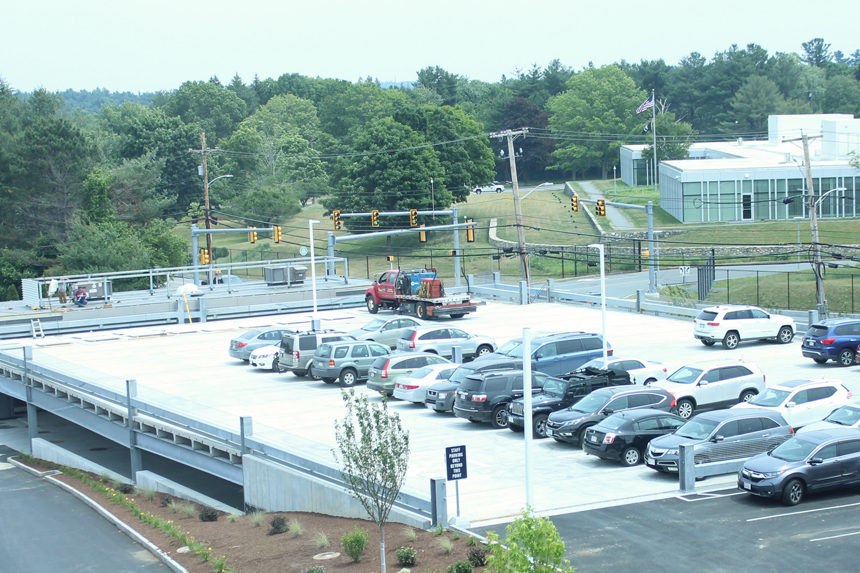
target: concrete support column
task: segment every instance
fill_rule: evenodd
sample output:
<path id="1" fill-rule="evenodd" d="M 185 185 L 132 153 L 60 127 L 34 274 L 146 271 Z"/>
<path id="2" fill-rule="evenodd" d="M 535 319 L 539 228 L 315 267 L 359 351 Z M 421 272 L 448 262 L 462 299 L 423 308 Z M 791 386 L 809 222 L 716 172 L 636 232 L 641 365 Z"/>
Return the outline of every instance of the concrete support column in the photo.
<path id="1" fill-rule="evenodd" d="M 24 368 L 22 381 L 25 386 L 27 413 L 28 435 L 31 454 L 33 450 L 33 442 L 38 436 L 38 420 L 37 407 L 33 404 L 32 395 L 33 389 L 29 374 L 29 364 L 32 360 L 32 346 L 26 346 L 22 348 Z"/>
<path id="2" fill-rule="evenodd" d="M 247 454 L 246 439 L 253 435 L 253 430 L 252 417 L 248 416 L 244 416 L 240 418 L 240 446 L 242 455 L 245 455 L 246 452 Z"/>
<path id="3" fill-rule="evenodd" d="M 0 395 L 0 420 L 4 419 L 8 419 L 13 417 L 13 401 L 11 397 L 4 395 Z"/>
<path id="4" fill-rule="evenodd" d="M 694 447 L 691 445 L 681 445 L 679 448 L 679 477 L 681 493 L 691 493 L 695 491 L 695 486 L 696 470 L 694 460 Z"/>
<path id="5" fill-rule="evenodd" d="M 552 279 L 547 279 L 546 284 L 546 296 L 547 302 L 552 302 L 553 293 L 554 285 L 554 280 Z"/>
<path id="6" fill-rule="evenodd" d="M 127 426 L 129 433 L 128 444 L 130 456 L 131 476 L 132 483 L 137 484 L 137 472 L 142 470 L 142 457 L 141 452 L 137 447 L 137 438 L 134 424 L 134 420 L 137 411 L 133 404 L 133 400 L 137 395 L 137 382 L 133 379 L 128 379 L 126 383 L 127 413 Z"/>
<path id="7" fill-rule="evenodd" d="M 445 478 L 431 478 L 431 505 L 432 509 L 431 520 L 434 527 L 440 525 L 444 527 L 448 526 L 447 494 L 447 482 Z"/>
<path id="8" fill-rule="evenodd" d="M 462 355 L 462 347 L 458 346 L 454 346 L 452 349 L 452 362 L 459 364 L 462 364 L 463 360 Z"/>
<path id="9" fill-rule="evenodd" d="M 529 291 L 528 282 L 523 280 L 519 282 L 519 290 L 520 300 L 519 304 L 523 305 L 527 305 L 529 302 Z"/>

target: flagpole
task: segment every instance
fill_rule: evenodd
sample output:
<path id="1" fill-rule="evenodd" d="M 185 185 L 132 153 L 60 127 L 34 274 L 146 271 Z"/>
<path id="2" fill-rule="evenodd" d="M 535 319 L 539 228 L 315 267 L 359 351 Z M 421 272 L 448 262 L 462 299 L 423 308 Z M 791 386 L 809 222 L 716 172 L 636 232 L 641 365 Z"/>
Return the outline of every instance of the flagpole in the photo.
<path id="1" fill-rule="evenodd" d="M 655 186 L 655 190 L 659 189 L 657 165 L 657 153 L 656 130 L 656 106 L 655 91 L 652 87 L 652 93 L 651 97 L 652 101 L 652 125 L 653 147 L 653 174 Z"/>

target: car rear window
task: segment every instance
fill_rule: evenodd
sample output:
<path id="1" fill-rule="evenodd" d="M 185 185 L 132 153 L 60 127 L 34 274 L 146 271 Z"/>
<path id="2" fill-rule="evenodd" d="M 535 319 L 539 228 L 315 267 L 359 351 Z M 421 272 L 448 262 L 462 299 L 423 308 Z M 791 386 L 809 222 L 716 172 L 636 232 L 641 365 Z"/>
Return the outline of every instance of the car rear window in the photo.
<path id="1" fill-rule="evenodd" d="M 281 347 L 284 352 L 288 354 L 291 354 L 293 350 L 293 337 L 284 337 L 281 341 Z"/>
<path id="2" fill-rule="evenodd" d="M 327 358 L 331 356 L 332 346 L 328 344 L 322 344 L 316 349 L 315 355 L 323 358 Z"/>
<path id="3" fill-rule="evenodd" d="M 317 346 L 317 340 L 315 335 L 311 336 L 300 337 L 299 342 L 299 350 L 314 350 Z"/>
<path id="4" fill-rule="evenodd" d="M 811 325 L 807 331 L 805 336 L 812 337 L 820 337 L 825 336 L 828 332 L 828 327 L 821 325 Z"/>
<path id="5" fill-rule="evenodd" d="M 603 343 L 599 338 L 593 337 L 595 338 L 588 338 L 582 339 L 582 346 L 584 350 L 593 350 L 602 349 Z"/>
<path id="6" fill-rule="evenodd" d="M 481 389 L 484 382 L 483 378 L 477 377 L 472 377 L 468 376 L 460 382 L 460 390 L 473 391 L 477 391 Z M 453 375 L 450 380 L 454 380 Z"/>
<path id="7" fill-rule="evenodd" d="M 381 356 L 376 359 L 372 364 L 371 367 L 377 369 L 382 369 L 385 365 L 388 360 L 389 360 L 389 355 L 384 355 L 386 356 Z"/>
<path id="8" fill-rule="evenodd" d="M 400 337 L 401 339 L 406 340 L 411 340 L 415 333 L 415 329 L 408 329 L 404 330 Z"/>
<path id="9" fill-rule="evenodd" d="M 254 338 L 263 331 L 261 329 L 254 329 L 241 334 L 236 339 L 242 340 L 246 340 Z"/>
<path id="10" fill-rule="evenodd" d="M 701 311 L 696 318 L 698 320 L 711 321 L 715 319 L 717 315 L 717 313 L 713 311 Z"/>

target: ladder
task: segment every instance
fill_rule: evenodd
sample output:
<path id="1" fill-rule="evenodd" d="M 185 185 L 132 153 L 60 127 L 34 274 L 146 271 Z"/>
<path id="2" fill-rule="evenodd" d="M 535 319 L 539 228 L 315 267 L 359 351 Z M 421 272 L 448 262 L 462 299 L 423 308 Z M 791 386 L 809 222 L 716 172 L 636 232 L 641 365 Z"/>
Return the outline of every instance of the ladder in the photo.
<path id="1" fill-rule="evenodd" d="M 31 332 L 33 338 L 44 338 L 45 336 L 39 319 L 31 319 Z"/>

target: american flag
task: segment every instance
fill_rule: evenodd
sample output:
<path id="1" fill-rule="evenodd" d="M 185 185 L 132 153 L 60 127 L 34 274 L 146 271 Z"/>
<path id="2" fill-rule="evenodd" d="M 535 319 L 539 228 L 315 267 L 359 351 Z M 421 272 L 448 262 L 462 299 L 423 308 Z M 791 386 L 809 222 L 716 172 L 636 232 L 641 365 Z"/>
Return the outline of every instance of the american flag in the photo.
<path id="1" fill-rule="evenodd" d="M 654 106 L 653 96 L 648 98 L 636 109 L 636 113 L 639 114 Z"/>

